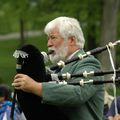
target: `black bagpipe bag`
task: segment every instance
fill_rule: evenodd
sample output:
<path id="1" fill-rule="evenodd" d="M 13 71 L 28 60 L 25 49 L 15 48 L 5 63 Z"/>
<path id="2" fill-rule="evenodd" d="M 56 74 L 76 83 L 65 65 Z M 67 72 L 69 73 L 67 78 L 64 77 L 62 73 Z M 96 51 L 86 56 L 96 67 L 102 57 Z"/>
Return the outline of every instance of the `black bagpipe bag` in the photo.
<path id="1" fill-rule="evenodd" d="M 62 120 L 67 120 L 66 116 L 59 110 L 56 107 L 56 106 L 44 104 L 42 102 L 42 98 L 38 96 L 31 93 L 28 93 L 21 90 L 16 90 L 17 92 L 17 98 L 21 108 L 22 108 L 24 114 L 27 119 L 28 120 Z M 28 56 L 24 58 L 20 57 L 17 58 L 17 62 L 22 65 L 21 69 L 19 70 L 16 69 L 17 73 L 22 73 L 27 75 L 34 79 L 35 81 L 40 82 L 48 82 L 46 76 L 46 72 L 45 67 L 44 58 L 39 49 L 38 49 L 34 46 L 30 44 L 26 44 L 19 48 L 18 50 L 24 52 L 28 54 Z"/>

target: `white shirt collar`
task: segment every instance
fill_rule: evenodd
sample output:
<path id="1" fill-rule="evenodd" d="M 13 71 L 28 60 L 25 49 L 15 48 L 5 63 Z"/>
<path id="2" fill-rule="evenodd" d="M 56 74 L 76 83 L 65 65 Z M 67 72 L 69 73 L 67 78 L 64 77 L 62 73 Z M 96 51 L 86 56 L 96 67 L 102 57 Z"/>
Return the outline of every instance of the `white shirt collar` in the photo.
<path id="1" fill-rule="evenodd" d="M 79 50 L 76 50 L 75 52 L 70 55 L 67 59 L 68 60 L 72 58 Z"/>

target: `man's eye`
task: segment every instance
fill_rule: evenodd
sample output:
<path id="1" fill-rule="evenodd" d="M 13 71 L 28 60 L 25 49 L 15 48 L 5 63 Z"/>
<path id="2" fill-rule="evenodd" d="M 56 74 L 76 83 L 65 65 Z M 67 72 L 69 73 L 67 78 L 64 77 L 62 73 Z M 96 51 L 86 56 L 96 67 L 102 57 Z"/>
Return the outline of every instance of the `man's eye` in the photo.
<path id="1" fill-rule="evenodd" d="M 56 37 L 55 36 L 51 36 L 51 39 L 56 39 Z"/>

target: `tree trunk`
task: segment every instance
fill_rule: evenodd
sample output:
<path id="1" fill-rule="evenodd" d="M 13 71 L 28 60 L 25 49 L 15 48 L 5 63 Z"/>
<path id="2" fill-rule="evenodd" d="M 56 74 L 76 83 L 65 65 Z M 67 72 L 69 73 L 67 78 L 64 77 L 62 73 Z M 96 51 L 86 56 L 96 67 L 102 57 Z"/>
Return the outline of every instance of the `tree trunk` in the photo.
<path id="1" fill-rule="evenodd" d="M 88 50 L 92 50 L 92 49 L 96 48 L 96 24 L 95 26 L 96 23 L 92 21 L 94 21 L 93 16 L 94 16 L 92 11 L 89 9 L 88 18 L 89 19 L 88 22 L 87 37 L 87 48 L 86 48 L 88 52 Z"/>
<path id="2" fill-rule="evenodd" d="M 102 23 L 101 42 L 101 46 L 104 46 L 110 42 L 112 42 L 116 41 L 117 21 L 117 15 L 119 14 L 117 14 L 119 6 L 119 0 L 103 0 L 103 10 Z M 103 67 L 103 70 L 111 70 L 112 68 L 111 63 L 109 58 L 109 54 L 107 50 L 101 54 L 100 55 L 99 57 Z M 113 49 L 111 49 L 112 57 L 115 64 L 116 55 L 116 51 L 115 48 Z M 109 79 L 111 79 L 111 78 L 110 74 L 109 76 L 104 77 L 106 78 Z"/>

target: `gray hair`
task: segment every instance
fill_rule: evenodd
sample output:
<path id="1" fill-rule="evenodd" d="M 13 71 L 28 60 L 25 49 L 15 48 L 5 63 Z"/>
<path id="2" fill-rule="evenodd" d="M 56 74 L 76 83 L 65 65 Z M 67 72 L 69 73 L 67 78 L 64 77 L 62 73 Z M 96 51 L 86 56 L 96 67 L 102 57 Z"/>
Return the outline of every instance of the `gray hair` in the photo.
<path id="1" fill-rule="evenodd" d="M 70 37 L 75 37 L 76 43 L 78 47 L 79 48 L 83 48 L 85 43 L 84 35 L 83 34 L 79 21 L 77 19 L 68 17 L 58 17 L 48 23 L 45 27 L 44 32 L 48 35 L 49 35 L 51 30 L 56 27 L 58 28 L 61 35 L 64 39 L 66 39 Z"/>

